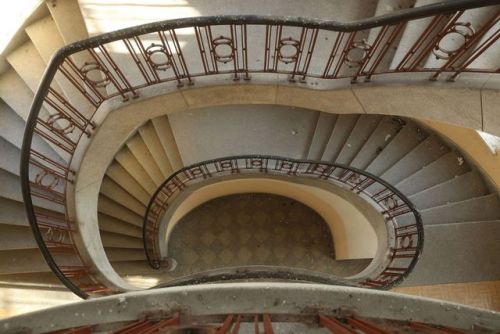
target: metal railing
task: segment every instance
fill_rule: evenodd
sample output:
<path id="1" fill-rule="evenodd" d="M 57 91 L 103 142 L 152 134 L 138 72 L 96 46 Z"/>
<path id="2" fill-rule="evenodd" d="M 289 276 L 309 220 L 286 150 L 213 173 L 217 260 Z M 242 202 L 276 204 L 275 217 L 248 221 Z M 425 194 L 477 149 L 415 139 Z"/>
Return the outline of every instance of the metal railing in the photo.
<path id="1" fill-rule="evenodd" d="M 345 78 L 371 80 L 382 74 L 428 72 L 434 80 L 444 73 L 449 73 L 448 80 L 455 80 L 461 72 L 499 73 L 497 68 L 474 67 L 485 53 L 497 42 L 500 33 L 495 27 L 499 20 L 498 7 L 491 7 L 493 15 L 478 27 L 467 19 L 467 14 L 473 8 L 498 4 L 496 0 L 457 0 L 402 11 L 349 23 L 342 23 L 302 18 L 251 16 L 234 16 L 200 17 L 158 22 L 116 31 L 71 44 L 59 50 L 52 59 L 42 79 L 31 108 L 24 136 L 21 164 L 22 189 L 28 217 L 41 252 L 51 268 L 66 286 L 82 297 L 92 294 L 111 293 L 81 254 L 77 245 L 79 236 L 72 211 L 74 196 L 74 180 L 79 168 L 80 159 L 88 142 L 97 126 L 102 103 L 117 98 L 125 101 L 139 96 L 144 88 L 160 84 L 181 86 L 196 84 L 196 78 L 211 76 L 215 77 L 252 80 L 252 75 L 283 74 L 292 82 L 306 82 L 310 79 L 328 81 Z M 387 65 L 394 55 L 391 50 L 395 47 L 409 22 L 428 17 L 423 31 L 407 49 L 400 51 L 404 56 L 392 66 Z M 37 150 L 33 142 L 33 136 L 43 139 L 56 150 L 59 156 L 49 156 Z M 450 35 L 460 36 L 461 44 L 449 46 Z M 437 60 L 430 63 L 425 61 L 432 58 Z"/>
<path id="2" fill-rule="evenodd" d="M 411 321 L 396 321 L 388 319 L 371 319 L 352 315 L 322 314 L 318 312 L 312 316 L 309 311 L 308 314 L 270 314 L 266 313 L 260 314 L 218 314 L 206 316 L 188 316 L 183 318 L 178 314 L 170 316 L 162 314 L 145 316 L 141 319 L 129 322 L 123 325 L 116 325 L 108 333 L 115 334 L 143 334 L 167 332 L 179 330 L 188 332 L 195 331 L 195 332 L 225 334 L 229 333 L 233 334 L 254 332 L 266 334 L 283 333 L 283 328 L 296 325 L 300 331 L 307 333 L 309 328 L 313 333 L 320 329 L 325 329 L 327 333 L 364 334 L 386 334 L 403 332 L 464 334 L 469 332 L 450 327 Z M 90 325 L 49 332 L 47 334 L 92 334 L 99 324 Z M 106 322 L 107 327 L 111 325 Z"/>
<path id="3" fill-rule="evenodd" d="M 309 281 L 319 283 L 339 284 L 343 280 L 345 285 L 386 289 L 398 284 L 409 274 L 416 264 L 423 248 L 424 234 L 420 215 L 409 200 L 395 188 L 377 176 L 352 167 L 320 161 L 299 160 L 281 157 L 257 155 L 245 155 L 219 158 L 190 165 L 175 172 L 159 187 L 151 199 L 145 214 L 143 229 L 143 241 L 147 259 L 152 268 L 159 269 L 168 261 L 161 253 L 160 244 L 166 242 L 164 233 L 160 233 L 160 226 L 164 232 L 169 223 L 164 218 L 166 212 L 184 190 L 207 181 L 215 182 L 219 178 L 230 176 L 267 175 L 292 177 L 291 182 L 295 178 L 311 179 L 339 186 L 348 190 L 367 201 L 383 217 L 387 231 L 387 245 L 378 245 L 389 249 L 388 254 L 383 254 L 377 266 L 374 266 L 370 273 L 365 273 L 362 278 L 343 278 L 300 270 L 294 268 L 276 267 L 276 270 L 262 270 L 255 267 L 239 267 L 236 271 L 231 268 L 221 269 L 215 274 L 209 272 L 199 273 L 176 280 L 175 284 L 197 283 L 241 279 L 241 271 L 249 278 L 275 278 Z"/>

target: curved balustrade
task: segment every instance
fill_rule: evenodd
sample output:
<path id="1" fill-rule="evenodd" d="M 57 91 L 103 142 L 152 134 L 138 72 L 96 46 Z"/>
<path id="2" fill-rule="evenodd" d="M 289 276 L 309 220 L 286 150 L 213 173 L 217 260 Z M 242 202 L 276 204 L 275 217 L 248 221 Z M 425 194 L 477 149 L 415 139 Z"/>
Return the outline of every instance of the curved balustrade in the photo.
<path id="1" fill-rule="evenodd" d="M 327 82 L 344 78 L 371 80 L 379 74 L 429 72 L 432 79 L 437 79 L 441 73 L 449 73 L 448 80 L 454 80 L 461 72 L 476 72 L 497 73 L 497 68 L 473 67 L 498 39 L 500 33 L 495 28 L 499 18 L 498 13 L 477 29 L 467 19 L 467 14 L 471 8 L 498 4 L 493 0 L 458 0 L 396 12 L 392 14 L 348 23 L 332 22 L 301 18 L 241 16 L 200 17 L 159 22 L 122 30 L 87 39 L 64 47 L 55 54 L 42 79 L 31 108 L 23 143 L 21 166 L 22 189 L 28 217 L 39 246 L 50 267 L 67 287 L 79 295 L 112 293 L 86 258 L 84 252 L 78 245 L 79 232 L 73 208 L 74 194 L 73 180 L 78 172 L 81 157 L 94 131 L 104 116 L 101 106 L 104 102 L 119 99 L 124 101 L 140 96 L 142 90 L 151 86 L 191 85 L 196 83 L 196 78 L 213 77 L 253 80 L 266 75 L 275 83 L 278 79 L 276 74 L 288 75 L 289 81 L 306 82 L 311 79 Z M 426 29 L 404 53 L 404 57 L 393 67 L 382 66 L 393 56 L 391 50 L 411 20 L 429 17 Z M 37 151 L 31 142 L 34 136 L 41 137 L 53 147 L 59 156 L 51 157 Z M 458 44 L 448 45 L 451 34 L 463 36 Z M 428 64 L 425 60 L 430 57 L 438 59 Z M 65 88 L 64 92 L 58 91 L 61 86 Z"/>
<path id="2" fill-rule="evenodd" d="M 160 243 L 165 241 L 165 236 L 159 230 L 167 210 L 183 191 L 194 185 L 205 181 L 232 175 L 260 175 L 260 174 L 306 178 L 334 184 L 348 189 L 368 202 L 383 216 L 387 230 L 389 254 L 375 260 L 378 264 L 372 267 L 369 273 L 365 273 L 362 278 L 345 278 L 343 283 L 355 286 L 386 289 L 400 283 L 413 269 L 422 251 L 424 237 L 421 217 L 409 200 L 396 189 L 378 177 L 352 167 L 320 161 L 311 161 L 259 155 L 248 155 L 244 156 L 225 157 L 195 164 L 181 169 L 174 173 L 157 189 L 150 202 L 144 219 L 143 234 L 144 247 L 150 267 L 157 269 L 161 268 L 163 263 L 169 263 L 160 253 Z M 291 268 L 275 267 L 271 270 L 264 270 L 252 267 L 230 269 L 222 269 L 215 272 L 197 273 L 191 278 L 178 279 L 174 284 L 197 283 L 221 280 L 242 279 L 241 271 L 245 273 L 242 277 L 261 278 L 276 278 L 311 281 L 318 283 L 340 284 L 341 279 L 323 274 L 319 275 Z"/>
<path id="3" fill-rule="evenodd" d="M 442 301 L 387 292 L 337 286 L 275 282 L 276 283 L 254 283 L 218 284 L 149 290 L 106 297 L 17 316 L 0 321 L 3 334 L 34 333 L 144 333 L 180 333 L 184 332 L 209 333 L 354 333 L 360 334 L 391 333 L 497 333 L 500 325 L 500 315 L 495 312 Z"/>

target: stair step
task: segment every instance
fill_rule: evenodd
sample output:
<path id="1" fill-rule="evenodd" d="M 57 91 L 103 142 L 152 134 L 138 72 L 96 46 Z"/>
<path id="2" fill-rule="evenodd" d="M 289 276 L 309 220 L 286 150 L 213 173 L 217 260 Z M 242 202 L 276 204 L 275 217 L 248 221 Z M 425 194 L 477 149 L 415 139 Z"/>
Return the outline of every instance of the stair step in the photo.
<path id="1" fill-rule="evenodd" d="M 142 167 L 153 181 L 157 187 L 164 181 L 164 177 L 156 162 L 148 148 L 139 134 L 137 134 L 128 140 L 126 144 L 130 151 L 135 157 Z"/>
<path id="2" fill-rule="evenodd" d="M 142 238 L 142 228 L 117 219 L 113 217 L 107 215 L 103 213 L 98 213 L 99 230 L 103 231 L 112 232 L 112 233 L 125 235 L 138 238 Z"/>
<path id="3" fill-rule="evenodd" d="M 396 184 L 402 180 L 410 176 L 425 166 L 438 159 L 449 151 L 449 148 L 442 144 L 440 140 L 433 136 L 430 136 L 421 143 L 402 158 L 389 169 L 380 176 L 382 178 L 392 184 Z"/>
<path id="4" fill-rule="evenodd" d="M 30 25 L 25 29 L 31 41 L 46 65 L 48 65 L 52 57 L 58 50 L 64 46 L 64 41 L 60 35 L 56 25 L 51 16 L 47 16 Z M 57 83 L 60 88 L 60 92 L 62 92 L 70 104 L 76 108 L 81 114 L 90 116 L 90 112 L 95 108 L 90 103 L 72 83 L 65 76 L 58 72 L 55 77 L 55 83 Z M 91 56 L 87 53 L 83 53 L 88 55 L 87 62 Z M 58 87 L 52 84 L 51 87 Z M 80 64 L 82 62 L 76 62 L 76 64 Z"/>
<path id="5" fill-rule="evenodd" d="M 23 226 L 29 226 L 29 222 L 27 217 L 25 208 L 23 202 L 9 199 L 7 198 L 0 197 L 0 224 L 6 224 L 12 226 L 12 225 Z"/>
<path id="6" fill-rule="evenodd" d="M 356 123 L 349 136 L 345 142 L 335 162 L 340 164 L 349 165 L 377 127 L 381 120 L 383 116 L 375 115 L 360 115 Z"/>
<path id="7" fill-rule="evenodd" d="M 386 115 L 380 122 L 377 127 L 366 141 L 362 148 L 358 152 L 350 164 L 353 167 L 364 170 L 391 141 L 399 131 L 401 129 L 401 125 L 395 118 Z"/>
<path id="8" fill-rule="evenodd" d="M 101 231 L 101 237 L 102 243 L 105 248 L 113 248 L 138 249 L 142 251 L 144 246 L 142 240 L 138 238 L 117 234 L 111 232 Z"/>
<path id="9" fill-rule="evenodd" d="M 146 256 L 144 251 L 142 247 L 140 249 L 124 248 L 113 248 L 105 247 L 105 251 L 109 261 L 113 262 L 120 261 L 146 261 Z"/>
<path id="10" fill-rule="evenodd" d="M 479 173 L 472 171 L 426 189 L 409 197 L 412 203 L 419 209 L 424 209 L 446 204 L 449 203 L 463 201 L 475 197 L 479 197 L 488 194 L 488 189 Z"/>
<path id="11" fill-rule="evenodd" d="M 420 212 L 424 225 L 431 225 L 455 223 L 470 221 L 481 221 L 496 220 L 500 219 L 500 202 L 496 194 L 490 194 L 488 195 L 474 198 L 462 201 L 422 210 Z"/>
<path id="12" fill-rule="evenodd" d="M 18 176 L 20 172 L 19 168 L 20 156 L 20 150 L 12 144 L 0 136 L 0 157 L 1 155 L 0 164 L 0 168 L 10 173 Z"/>
<path id="13" fill-rule="evenodd" d="M 47 6 L 58 30 L 65 44 L 69 44 L 75 42 L 85 39 L 89 37 L 78 0 L 64 0 L 66 1 L 51 2 L 47 2 Z"/>
<path id="14" fill-rule="evenodd" d="M 159 139 L 167 156 L 173 170 L 175 171 L 181 169 L 184 165 L 174 136 L 167 116 L 159 117 L 152 120 L 152 123 L 157 133 Z"/>
<path id="15" fill-rule="evenodd" d="M 9 274 L 32 273 L 35 272 L 50 272 L 50 268 L 48 266 L 39 249 L 26 249 L 24 250 L 0 250 L 0 272 L 2 275 Z"/>
<path id="16" fill-rule="evenodd" d="M 51 272 L 31 272 L 29 273 L 3 274 L 0 274 L 0 286 L 10 286 L 24 288 L 46 288 L 52 290 L 68 290 L 57 277 Z"/>
<path id="17" fill-rule="evenodd" d="M 356 124 L 356 123 L 360 115 L 339 115 L 336 120 L 333 130 L 323 153 L 321 160 L 326 161 L 332 162 L 336 160 L 346 141 L 349 135 Z"/>
<path id="18" fill-rule="evenodd" d="M 19 202 L 23 202 L 23 198 L 22 196 L 20 178 L 16 175 L 2 169 L 0 169 L 0 184 L 2 185 L 0 188 L 0 197 L 6 198 L 12 200 Z"/>
<path id="19" fill-rule="evenodd" d="M 26 27 L 25 30 L 34 46 L 45 63 L 48 64 L 55 52 L 64 46 L 64 42 L 57 29 L 56 25 L 51 16 L 47 16 L 39 20 Z"/>
<path id="20" fill-rule="evenodd" d="M 151 195 L 156 191 L 157 187 L 155 183 L 144 169 L 142 165 L 137 161 L 136 157 L 132 154 L 128 148 L 124 147 L 119 151 L 115 157 L 116 161 L 131 175 L 132 175 L 135 180 Z M 118 184 L 121 182 L 117 182 Z"/>
<path id="21" fill-rule="evenodd" d="M 117 162 L 115 160 L 108 168 L 106 175 L 111 179 L 117 184 L 118 184 L 135 198 L 140 201 L 143 205 L 147 206 L 151 197 L 145 189 Z"/>
<path id="22" fill-rule="evenodd" d="M 98 207 L 98 211 L 118 219 L 140 227 L 142 227 L 143 223 L 142 216 L 139 215 L 109 198 L 105 196 L 101 195 L 99 198 Z"/>
<path id="23" fill-rule="evenodd" d="M 29 115 L 31 104 L 34 98 L 33 92 L 18 74 L 15 70 L 11 69 L 0 76 L 0 98 L 4 100 L 25 122 Z M 43 109 L 40 115 L 48 115 L 47 111 Z"/>
<path id="24" fill-rule="evenodd" d="M 322 156 L 332 132 L 338 115 L 323 112 L 319 112 L 318 118 L 309 149 L 307 155 L 307 159 L 312 160 L 321 160 Z"/>
<path id="25" fill-rule="evenodd" d="M 147 124 L 139 128 L 139 133 L 142 139 L 150 152 L 158 167 L 161 171 L 163 179 L 168 178 L 173 172 L 171 164 L 152 123 L 148 122 Z"/>
<path id="26" fill-rule="evenodd" d="M 101 187 L 100 192 L 104 195 L 110 198 L 139 215 L 144 216 L 146 209 L 144 205 L 132 196 L 125 190 L 108 177 L 104 177 Z"/>
<path id="27" fill-rule="evenodd" d="M 500 220 L 493 221 L 476 221 L 425 226 L 425 241 L 423 253 L 417 265 L 405 281 L 403 285 L 425 285 L 463 282 L 494 281 L 500 277 L 500 268 L 497 255 L 500 254 L 500 243 L 498 242 L 500 234 Z"/>
<path id="28" fill-rule="evenodd" d="M 39 249 L 37 244 L 30 228 L 26 226 L 0 224 L 0 250 L 12 250 L 35 249 Z"/>
<path id="29" fill-rule="evenodd" d="M 44 74 L 46 65 L 35 46 L 31 41 L 28 41 L 7 56 L 7 60 L 17 73 L 23 80 L 33 93 L 37 91 L 40 81 Z M 61 88 L 56 82 L 52 82 L 50 86 L 57 91 L 62 92 Z"/>
<path id="30" fill-rule="evenodd" d="M 33 94 L 17 75 L 14 71 L 9 71 L 0 76 L 0 98 L 7 102 L 4 104 L 0 99 L 0 130 L 1 136 L 7 139 L 20 148 L 22 144 L 23 134 L 27 117 L 34 97 Z M 37 135 L 34 134 L 32 147 L 39 152 L 47 155 L 47 156 L 60 161 L 64 159 L 60 157 L 67 157 L 67 154 L 59 148 L 51 143 L 49 143 Z M 48 115 L 47 111 L 42 108 L 39 115 Z"/>
<path id="31" fill-rule="evenodd" d="M 378 156 L 370 163 L 366 169 L 366 171 L 375 175 L 380 175 L 392 166 L 403 157 L 423 140 L 423 135 L 414 124 L 406 124 L 402 128 L 394 138 Z"/>
<path id="32" fill-rule="evenodd" d="M 18 115 L 8 106 L 4 104 L 0 101 L 0 136 L 19 149 L 21 150 L 23 138 L 20 134 L 24 133 L 25 123 L 23 119 Z M 37 135 L 33 135 L 32 148 L 38 152 L 60 163 L 64 162 L 53 148 L 43 139 Z"/>
<path id="33" fill-rule="evenodd" d="M 158 275 L 158 271 L 150 267 L 146 261 L 141 260 L 139 261 L 111 261 L 112 266 L 115 270 L 120 276 L 133 275 L 146 275 L 150 278 L 150 275 Z"/>
<path id="34" fill-rule="evenodd" d="M 396 188 L 408 197 L 430 187 L 444 182 L 455 177 L 463 174 L 470 170 L 469 166 L 462 157 L 458 156 L 455 152 L 448 152 L 438 159 L 424 167 L 409 177 L 396 184 Z"/>

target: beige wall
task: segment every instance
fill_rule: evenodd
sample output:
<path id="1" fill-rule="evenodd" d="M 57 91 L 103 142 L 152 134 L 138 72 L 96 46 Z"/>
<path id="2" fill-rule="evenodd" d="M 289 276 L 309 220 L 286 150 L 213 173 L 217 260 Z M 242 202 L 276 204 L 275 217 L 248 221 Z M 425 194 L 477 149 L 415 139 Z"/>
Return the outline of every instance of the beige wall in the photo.
<path id="1" fill-rule="evenodd" d="M 497 189 L 500 189 L 500 154 L 493 154 L 487 145 L 479 135 L 476 130 L 435 121 L 424 121 L 422 122 L 453 142 L 465 153 L 471 158 L 490 179 Z"/>

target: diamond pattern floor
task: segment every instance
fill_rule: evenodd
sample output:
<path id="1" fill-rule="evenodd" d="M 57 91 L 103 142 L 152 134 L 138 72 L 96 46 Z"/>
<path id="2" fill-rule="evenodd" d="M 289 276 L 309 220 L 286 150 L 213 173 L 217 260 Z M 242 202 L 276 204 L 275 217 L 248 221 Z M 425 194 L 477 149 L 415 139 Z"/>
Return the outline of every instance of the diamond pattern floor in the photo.
<path id="1" fill-rule="evenodd" d="M 408 287 L 401 287 L 391 290 L 392 292 L 432 298 L 458 303 L 465 304 L 471 306 L 488 309 L 500 312 L 500 281 L 487 281 L 483 282 L 473 282 L 435 285 Z"/>
<path id="2" fill-rule="evenodd" d="M 172 232 L 169 245 L 169 256 L 177 260 L 177 267 L 168 276 L 177 277 L 217 268 L 247 265 L 277 265 L 345 275 L 349 275 L 358 272 L 365 267 L 370 260 L 344 261 L 344 266 L 334 260 L 334 249 L 329 227 L 318 214 L 303 204 L 284 197 L 266 194 L 239 194 L 216 199 L 206 203 L 191 212 L 179 222 Z"/>

